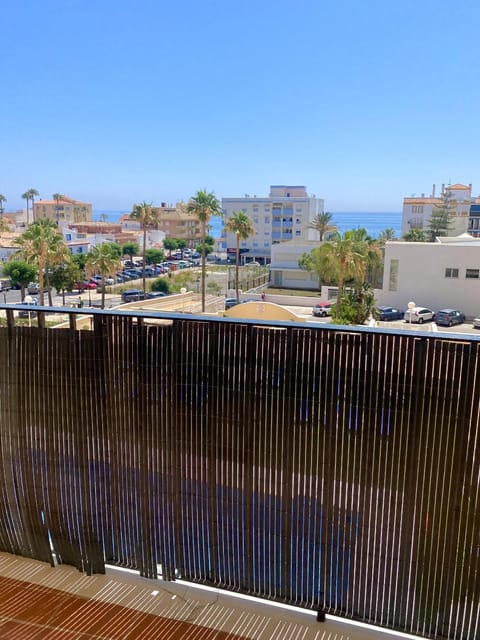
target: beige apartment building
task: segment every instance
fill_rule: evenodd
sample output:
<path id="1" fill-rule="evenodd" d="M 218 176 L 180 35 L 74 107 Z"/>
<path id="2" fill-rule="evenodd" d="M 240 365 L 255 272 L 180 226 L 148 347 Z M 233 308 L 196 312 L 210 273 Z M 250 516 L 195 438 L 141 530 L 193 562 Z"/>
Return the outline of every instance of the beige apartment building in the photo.
<path id="1" fill-rule="evenodd" d="M 166 237 L 181 239 L 186 240 L 188 248 L 195 248 L 201 240 L 201 229 L 199 220 L 194 216 L 186 213 L 184 203 L 178 203 L 174 206 L 169 206 L 165 203 L 161 203 L 161 207 L 154 207 L 154 211 L 158 214 L 158 222 L 155 226 L 156 229 L 163 232 Z M 130 220 L 130 214 L 125 214 L 120 221 Z"/>
<path id="2" fill-rule="evenodd" d="M 64 224 L 86 222 L 92 221 L 92 204 L 75 200 L 63 194 L 60 200 L 43 200 L 35 201 L 33 207 L 33 220 L 46 219 L 50 219 L 60 224 Z"/>
<path id="3" fill-rule="evenodd" d="M 472 197 L 472 184 L 466 185 L 458 184 L 448 185 L 442 184 L 440 194 L 436 196 L 436 186 L 433 185 L 431 194 L 426 196 L 422 193 L 421 196 L 404 197 L 403 201 L 402 224 L 402 236 L 406 234 L 413 229 L 426 230 L 428 227 L 430 219 L 436 207 L 440 207 L 443 203 L 442 197 L 447 192 L 451 200 L 451 228 L 449 231 L 450 235 L 457 236 L 469 231 L 471 225 L 470 216 L 470 209 L 472 205 L 478 202 L 478 199 Z"/>

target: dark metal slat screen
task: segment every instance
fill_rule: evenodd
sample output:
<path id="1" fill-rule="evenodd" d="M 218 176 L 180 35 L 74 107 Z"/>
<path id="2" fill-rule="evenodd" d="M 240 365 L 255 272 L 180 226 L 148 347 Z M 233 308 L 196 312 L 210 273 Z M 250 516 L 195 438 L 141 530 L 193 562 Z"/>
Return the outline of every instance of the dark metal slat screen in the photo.
<path id="1" fill-rule="evenodd" d="M 480 531 L 479 342 L 369 331 L 346 332 L 295 325 L 271 327 L 188 319 L 161 326 L 119 315 L 97 315 L 92 332 L 18 327 L 1 330 L 0 351 L 0 546 L 2 550 L 51 562 L 67 562 L 88 573 L 102 572 L 106 562 L 139 570 L 145 577 L 181 578 L 327 612 L 429 637 L 473 639 L 480 635 Z"/>

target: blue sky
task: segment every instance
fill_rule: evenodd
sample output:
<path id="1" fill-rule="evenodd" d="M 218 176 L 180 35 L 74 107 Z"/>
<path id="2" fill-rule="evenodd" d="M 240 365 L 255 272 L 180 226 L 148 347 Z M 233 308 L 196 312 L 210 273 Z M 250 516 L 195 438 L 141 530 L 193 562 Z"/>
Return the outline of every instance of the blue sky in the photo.
<path id="1" fill-rule="evenodd" d="M 3 0 L 0 42 L 0 192 L 7 197 L 6 210 L 25 206 L 20 194 L 33 186 L 47 199 L 56 191 L 93 203 L 95 209 L 129 209 L 134 201 L 184 201 L 202 187 L 214 191 L 219 198 L 245 194 L 268 195 L 269 184 L 304 184 L 311 193 L 323 198 L 328 211 L 401 211 L 403 197 L 430 191 L 433 183 L 473 183 L 473 193 L 480 193 L 479 60 L 478 31 L 480 4 L 475 0 L 452 3 L 441 0 L 198 0 Z"/>

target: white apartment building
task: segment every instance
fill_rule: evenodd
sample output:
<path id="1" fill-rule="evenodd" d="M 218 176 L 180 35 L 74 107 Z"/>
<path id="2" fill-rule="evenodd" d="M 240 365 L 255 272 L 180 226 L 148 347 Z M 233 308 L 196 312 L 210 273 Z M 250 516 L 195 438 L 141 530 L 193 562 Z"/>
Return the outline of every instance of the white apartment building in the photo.
<path id="1" fill-rule="evenodd" d="M 467 185 L 459 184 L 448 185 L 442 184 L 440 194 L 436 195 L 436 186 L 433 184 L 432 193 L 426 197 L 424 193 L 419 197 L 415 196 L 404 198 L 403 202 L 402 223 L 402 237 L 412 229 L 427 229 L 432 212 L 434 208 L 442 205 L 442 195 L 446 192 L 450 193 L 454 209 L 452 210 L 450 236 L 456 236 L 462 234 L 468 231 L 469 225 L 470 207 L 477 201 L 476 197 L 472 199 L 472 184 Z"/>
<path id="2" fill-rule="evenodd" d="M 255 229 L 255 235 L 240 241 L 241 257 L 243 262 L 255 260 L 266 264 L 270 263 L 272 246 L 284 242 L 294 240 L 302 241 L 315 240 L 315 231 L 308 228 L 314 217 L 324 211 L 324 200 L 308 194 L 305 186 L 271 185 L 269 197 L 260 197 L 247 195 L 239 198 L 222 198 L 222 205 L 225 223 L 235 212 L 242 211 L 251 219 Z M 224 239 L 224 249 L 229 253 L 234 253 L 236 246 L 235 234 L 226 233 Z"/>
<path id="3" fill-rule="evenodd" d="M 319 247 L 320 243 L 318 241 L 299 240 L 301 241 L 294 240 L 277 244 L 272 247 L 270 270 L 270 284 L 274 287 L 295 289 L 316 290 L 319 288 L 319 278 L 314 274 L 299 268 L 299 261 L 304 254 L 310 254 L 312 250 Z"/>
<path id="4" fill-rule="evenodd" d="M 469 318 L 480 313 L 480 239 L 466 234 L 455 237 L 443 237 L 432 243 L 416 242 L 386 242 L 385 250 L 383 289 L 376 292 L 377 302 L 382 305 L 389 305 L 406 310 L 408 302 L 413 301 L 416 305 L 428 307 L 436 311 L 443 308 L 461 309 Z"/>

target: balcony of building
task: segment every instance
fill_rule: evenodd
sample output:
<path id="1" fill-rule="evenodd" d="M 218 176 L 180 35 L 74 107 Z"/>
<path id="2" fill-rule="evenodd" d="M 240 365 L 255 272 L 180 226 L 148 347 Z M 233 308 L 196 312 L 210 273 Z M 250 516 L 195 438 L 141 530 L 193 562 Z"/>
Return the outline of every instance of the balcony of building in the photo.
<path id="1" fill-rule="evenodd" d="M 2 475 L 0 498 L 0 549 L 25 559 L 0 559 L 0 628 L 7 634 L 18 623 L 25 624 L 14 637 L 106 637 L 183 637 L 315 639 L 376 638 L 379 631 L 327 625 L 362 623 L 417 637 L 475 640 L 480 634 L 480 514 L 480 406 L 480 338 L 473 336 L 289 322 L 272 322 L 135 310 L 86 311 L 37 307 L 30 325 L 21 324 L 12 305 L 1 305 L 7 323 L 0 328 L 0 456 Z M 117 586 L 119 568 L 136 573 Z M 70 319 L 62 328 L 52 323 L 55 313 Z M 213 589 L 206 601 L 194 590 Z M 88 329 L 80 329 L 79 318 L 89 317 Z M 236 595 L 248 596 L 248 601 L 232 604 Z M 72 574 L 78 578 L 72 592 L 69 587 Z M 279 604 L 295 607 L 293 611 L 274 608 Z"/>

